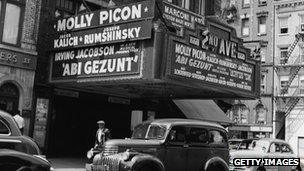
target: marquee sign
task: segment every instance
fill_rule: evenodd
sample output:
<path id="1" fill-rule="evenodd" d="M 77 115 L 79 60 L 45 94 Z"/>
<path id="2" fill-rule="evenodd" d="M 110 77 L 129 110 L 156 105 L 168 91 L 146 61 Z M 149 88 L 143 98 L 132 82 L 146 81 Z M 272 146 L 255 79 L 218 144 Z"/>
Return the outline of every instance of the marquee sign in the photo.
<path id="1" fill-rule="evenodd" d="M 73 32 L 66 34 L 56 35 L 53 40 L 53 46 L 54 50 L 77 48 L 81 47 L 98 45 L 103 44 L 107 44 L 119 42 L 139 40 L 151 38 L 152 25 L 152 21 L 139 21 L 137 22 L 125 23 L 116 25 L 91 29 L 80 31 Z"/>
<path id="2" fill-rule="evenodd" d="M 223 55 L 218 54 L 207 51 L 200 47 L 192 45 L 188 45 L 177 41 L 171 40 L 171 51 L 169 57 L 171 62 L 170 65 L 170 75 L 174 77 L 181 78 L 185 78 L 195 82 L 202 83 L 207 83 L 213 85 L 219 86 L 223 86 L 227 88 L 231 88 L 248 91 L 250 92 L 254 90 L 254 69 L 255 69 L 253 64 L 243 62 L 243 61 L 227 57 Z"/>
<path id="3" fill-rule="evenodd" d="M 174 26 L 179 27 L 184 27 L 188 29 L 194 30 L 196 27 L 195 28 L 196 23 L 203 25 L 205 25 L 205 20 L 203 16 L 189 11 L 177 6 L 171 4 L 167 2 L 163 1 L 163 7 L 162 12 L 163 18 Z"/>
<path id="4" fill-rule="evenodd" d="M 56 33 L 69 32 L 79 30 L 92 28 L 97 27 L 103 27 L 112 24 L 116 24 L 133 21 L 146 19 L 150 19 L 154 17 L 154 5 L 153 1 L 144 1 L 139 3 L 126 5 L 108 9 L 77 15 L 57 20 L 54 24 L 54 32 Z"/>
<path id="5" fill-rule="evenodd" d="M 80 48 L 66 51 L 61 51 L 55 53 L 52 59 L 52 68 L 51 79 L 52 81 L 61 80 L 70 80 L 82 78 L 95 77 L 105 77 L 121 75 L 138 75 L 140 71 L 141 55 L 139 46 L 139 42 L 130 42 L 128 43 L 114 44 L 91 47 Z"/>

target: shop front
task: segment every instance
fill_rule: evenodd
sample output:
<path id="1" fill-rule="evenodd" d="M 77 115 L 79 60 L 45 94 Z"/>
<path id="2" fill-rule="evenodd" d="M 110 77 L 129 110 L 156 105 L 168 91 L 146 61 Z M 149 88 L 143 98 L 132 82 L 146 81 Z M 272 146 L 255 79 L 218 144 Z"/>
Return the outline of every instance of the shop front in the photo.
<path id="1" fill-rule="evenodd" d="M 21 52 L 20 50 L 16 50 L 12 48 L 4 48 L 0 47 L 0 109 L 9 113 L 13 115 L 21 112 L 25 120 L 24 134 L 29 135 L 30 126 L 30 122 L 32 114 L 32 101 L 34 80 L 36 65 L 36 54 Z"/>
<path id="2" fill-rule="evenodd" d="M 259 63 L 249 58 L 249 50 L 243 47 L 241 39 L 237 38 L 234 29 L 212 18 L 207 18 L 166 2 L 144 1 L 136 3 L 59 19 L 54 24 L 52 47 L 50 55 L 49 96 L 48 109 L 45 126 L 46 135 L 42 144 L 53 151 L 64 151 L 63 147 L 70 142 L 75 143 L 71 149 L 83 149 L 78 152 L 87 150 L 93 142 L 96 129 L 96 122 L 100 119 L 106 120 L 106 125 L 112 130 L 114 138 L 123 138 L 129 136 L 135 123 L 148 119 L 171 117 L 188 117 L 179 110 L 172 99 L 203 99 L 238 98 L 253 99 L 259 95 Z M 72 150 L 66 150 L 70 155 Z"/>

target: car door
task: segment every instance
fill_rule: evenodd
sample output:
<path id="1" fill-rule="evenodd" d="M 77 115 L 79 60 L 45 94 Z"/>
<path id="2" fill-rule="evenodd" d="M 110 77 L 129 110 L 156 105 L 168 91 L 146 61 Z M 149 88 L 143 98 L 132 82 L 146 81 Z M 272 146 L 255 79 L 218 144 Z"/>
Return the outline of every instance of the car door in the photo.
<path id="1" fill-rule="evenodd" d="M 187 155 L 188 145 L 186 142 L 186 131 L 187 131 L 185 126 L 174 126 L 170 131 L 166 141 L 166 145 L 165 149 L 166 149 L 165 163 L 164 163 L 166 170 L 171 171 L 185 171 L 186 169 Z"/>
<path id="2" fill-rule="evenodd" d="M 280 143 L 276 142 L 272 142 L 269 147 L 268 151 L 268 155 L 265 157 L 270 158 L 281 158 L 281 148 Z M 280 168 L 277 166 L 266 166 L 267 171 L 269 170 L 270 171 L 278 171 Z"/>
<path id="3" fill-rule="evenodd" d="M 281 158 L 296 158 L 296 156 L 293 152 L 288 144 L 284 143 L 282 143 L 281 146 Z M 292 167 L 290 166 L 283 166 L 285 167 L 281 167 L 279 170 L 285 171 L 286 170 L 292 170 Z"/>
<path id="4" fill-rule="evenodd" d="M 212 154 L 212 150 L 210 146 L 208 144 L 209 136 L 208 131 L 206 128 L 198 127 L 192 127 L 190 128 L 189 129 L 188 138 L 187 138 L 189 145 L 188 152 L 188 156 L 187 171 L 197 171 L 202 170 L 203 167 L 206 162 L 210 157 Z"/>

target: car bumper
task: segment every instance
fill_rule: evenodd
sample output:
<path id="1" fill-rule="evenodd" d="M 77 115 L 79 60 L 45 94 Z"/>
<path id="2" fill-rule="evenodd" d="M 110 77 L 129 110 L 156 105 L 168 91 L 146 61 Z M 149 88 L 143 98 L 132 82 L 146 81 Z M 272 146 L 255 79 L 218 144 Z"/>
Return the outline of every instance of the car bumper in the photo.
<path id="1" fill-rule="evenodd" d="M 93 165 L 90 163 L 86 163 L 85 166 L 86 171 L 92 171 L 93 169 Z"/>

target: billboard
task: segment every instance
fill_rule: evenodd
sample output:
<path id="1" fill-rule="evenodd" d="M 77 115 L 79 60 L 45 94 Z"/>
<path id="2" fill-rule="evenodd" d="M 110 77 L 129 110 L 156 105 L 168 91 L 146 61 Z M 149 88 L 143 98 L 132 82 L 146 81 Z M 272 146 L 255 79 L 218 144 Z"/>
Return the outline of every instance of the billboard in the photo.
<path id="1" fill-rule="evenodd" d="M 126 43 L 112 44 L 106 45 L 102 45 L 91 47 L 77 48 L 70 50 L 62 51 L 58 51 L 54 53 L 52 60 L 52 68 L 51 79 L 52 81 L 69 80 L 74 80 L 83 78 L 104 77 L 118 76 L 137 75 L 140 73 L 140 69 L 142 57 L 139 42 L 130 42 Z"/>

